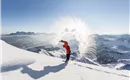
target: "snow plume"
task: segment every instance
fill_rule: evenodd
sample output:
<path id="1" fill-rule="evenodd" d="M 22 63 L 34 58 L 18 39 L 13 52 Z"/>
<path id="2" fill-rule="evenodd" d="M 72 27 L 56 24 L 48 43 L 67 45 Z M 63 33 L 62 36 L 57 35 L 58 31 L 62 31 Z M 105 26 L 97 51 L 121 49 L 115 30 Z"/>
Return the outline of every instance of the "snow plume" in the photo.
<path id="1" fill-rule="evenodd" d="M 63 17 L 59 19 L 58 19 L 54 22 L 53 27 L 51 30 L 51 32 L 52 32 L 56 33 L 56 37 L 53 41 L 52 40 L 53 44 L 57 45 L 58 44 L 60 40 L 65 40 L 69 42 L 69 46 L 70 45 L 74 42 L 72 41 L 76 41 L 78 46 L 78 49 L 81 55 L 82 55 L 86 52 L 88 47 L 90 46 L 90 41 L 93 40 L 89 38 L 90 33 L 91 35 L 89 28 L 88 30 L 88 26 L 85 22 L 78 18 L 74 17 Z"/>

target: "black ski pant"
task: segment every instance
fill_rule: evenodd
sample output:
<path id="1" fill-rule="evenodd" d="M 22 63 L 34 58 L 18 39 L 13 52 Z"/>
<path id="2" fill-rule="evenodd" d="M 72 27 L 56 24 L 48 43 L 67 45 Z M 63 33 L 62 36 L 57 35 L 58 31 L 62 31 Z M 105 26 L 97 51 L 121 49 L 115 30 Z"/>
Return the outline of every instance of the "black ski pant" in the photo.
<path id="1" fill-rule="evenodd" d="M 66 54 L 66 62 L 69 61 L 70 55 L 71 54 Z"/>

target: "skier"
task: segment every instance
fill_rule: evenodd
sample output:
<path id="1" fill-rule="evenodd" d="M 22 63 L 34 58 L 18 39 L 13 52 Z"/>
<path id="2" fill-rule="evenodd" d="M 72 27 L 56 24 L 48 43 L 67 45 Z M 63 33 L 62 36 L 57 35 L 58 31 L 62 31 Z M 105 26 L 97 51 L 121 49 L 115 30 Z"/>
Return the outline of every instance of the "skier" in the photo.
<path id="1" fill-rule="evenodd" d="M 60 42 L 64 43 L 63 47 L 66 49 L 66 61 L 64 62 L 68 62 L 70 57 L 71 49 L 70 51 L 70 46 L 69 46 L 67 41 L 65 41 L 61 40 Z"/>

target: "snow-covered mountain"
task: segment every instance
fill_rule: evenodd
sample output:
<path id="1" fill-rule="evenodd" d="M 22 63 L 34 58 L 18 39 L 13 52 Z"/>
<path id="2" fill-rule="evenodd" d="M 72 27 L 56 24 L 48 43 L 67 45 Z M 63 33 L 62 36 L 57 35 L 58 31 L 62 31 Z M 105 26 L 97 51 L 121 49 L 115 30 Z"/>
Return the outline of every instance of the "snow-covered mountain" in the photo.
<path id="1" fill-rule="evenodd" d="M 101 64 L 103 64 L 103 66 L 107 66 L 112 68 L 116 68 L 116 66 L 118 66 L 120 64 L 127 65 L 127 67 L 125 67 L 125 69 L 130 70 L 130 65 L 129 67 L 130 61 L 130 44 L 128 42 L 130 38 L 129 36 L 130 36 L 130 35 L 99 35 L 95 35 L 95 40 L 97 45 L 96 46 L 96 51 L 97 61 Z"/>
<path id="2" fill-rule="evenodd" d="M 71 62 L 65 63 L 64 64 L 63 59 L 54 57 L 51 57 L 46 55 L 40 54 L 36 54 L 36 53 L 23 50 L 10 45 L 5 42 L 0 40 L 0 41 L 2 44 L 2 56 L 3 60 L 2 61 L 1 68 L 2 80 L 39 80 L 71 80 L 69 79 L 76 80 L 113 80 L 129 80 L 130 78 L 130 71 L 124 70 L 118 70 L 106 68 L 105 67 L 88 64 L 78 62 L 74 61 L 69 61 Z"/>
<path id="3" fill-rule="evenodd" d="M 101 65 L 106 67 L 120 69 L 122 67 L 122 69 L 130 70 L 130 46 L 129 42 L 130 38 L 130 35 L 124 34 L 126 35 L 104 35 L 92 34 L 88 36 L 82 40 L 82 35 L 81 37 L 80 33 L 75 32 L 76 30 L 69 32 L 65 30 L 65 32 L 63 32 L 60 34 L 44 34 L 30 35 L 26 35 L 18 36 L 20 35 L 10 36 L 2 36 L 2 40 L 3 40 L 8 43 L 17 47 L 30 51 L 35 52 L 39 54 L 45 54 L 54 57 L 56 57 L 64 59 L 65 57 L 65 51 L 63 48 L 61 43 L 57 43 L 56 45 L 56 42 L 61 39 L 65 39 L 67 38 L 72 51 L 71 60 L 74 60 L 79 62 L 88 63 L 96 65 Z M 124 64 L 119 68 L 119 66 L 120 64 Z M 122 66 L 126 66 L 128 67 L 124 67 Z M 118 65 L 118 68 L 117 67 Z"/>

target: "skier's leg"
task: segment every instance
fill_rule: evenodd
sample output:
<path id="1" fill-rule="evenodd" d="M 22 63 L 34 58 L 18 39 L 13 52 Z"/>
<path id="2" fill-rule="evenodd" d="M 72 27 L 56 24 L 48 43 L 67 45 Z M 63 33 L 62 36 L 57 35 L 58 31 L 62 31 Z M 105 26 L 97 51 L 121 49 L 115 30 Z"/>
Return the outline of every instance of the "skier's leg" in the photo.
<path id="1" fill-rule="evenodd" d="M 67 60 L 69 61 L 70 58 L 70 54 L 68 54 Z"/>
<path id="2" fill-rule="evenodd" d="M 66 53 L 66 61 L 65 62 L 69 61 L 67 60 L 68 56 Z"/>
<path id="3" fill-rule="evenodd" d="M 70 54 L 66 54 L 66 61 L 64 62 L 68 62 L 70 57 Z"/>

